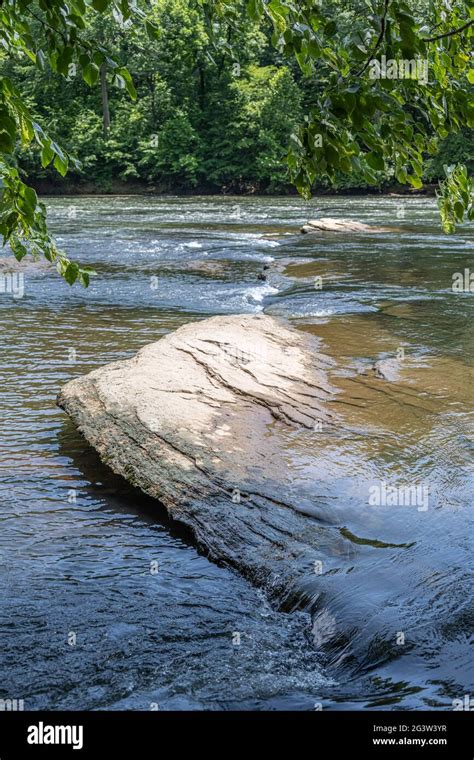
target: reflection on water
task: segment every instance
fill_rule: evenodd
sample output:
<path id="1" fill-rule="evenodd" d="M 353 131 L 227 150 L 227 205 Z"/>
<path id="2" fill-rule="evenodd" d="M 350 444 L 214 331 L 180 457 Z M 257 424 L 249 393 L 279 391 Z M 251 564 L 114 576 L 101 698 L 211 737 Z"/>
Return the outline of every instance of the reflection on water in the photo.
<path id="1" fill-rule="evenodd" d="M 464 229 L 449 238 L 439 233 L 435 205 L 426 199 L 344 198 L 344 214 L 330 198 L 308 204 L 297 199 L 187 198 L 52 199 L 49 204 L 53 228 L 69 254 L 99 272 L 88 291 L 69 287 L 45 269 L 26 271 L 24 298 L 0 294 L 2 345 L 1 559 L 4 582 L 0 620 L 2 644 L 1 697 L 23 698 L 28 708 L 222 709 L 312 709 L 319 701 L 326 707 L 446 707 L 474 687 L 468 649 L 474 620 L 468 597 L 472 584 L 472 294 L 452 293 L 452 275 L 469 266 L 473 235 Z M 308 601 L 315 603 L 312 621 L 304 611 L 286 615 L 272 609 L 262 594 L 230 570 L 211 564 L 157 506 L 128 487 L 105 469 L 53 402 L 64 381 L 110 361 L 132 355 L 138 348 L 189 321 L 214 314 L 263 311 L 286 318 L 320 338 L 322 350 L 335 360 L 329 379 L 340 391 L 333 405 L 344 425 L 311 433 L 298 443 L 298 464 L 293 473 L 325 527 L 320 559 L 331 569 L 308 585 Z M 377 235 L 296 235 L 299 226 L 314 215 L 314 206 L 325 207 L 324 215 L 345 216 L 376 224 L 395 224 L 404 231 Z M 430 491 L 429 509 L 368 505 L 368 490 L 381 484 L 426 485 Z M 289 433 L 288 451 L 294 464 L 294 441 Z"/>

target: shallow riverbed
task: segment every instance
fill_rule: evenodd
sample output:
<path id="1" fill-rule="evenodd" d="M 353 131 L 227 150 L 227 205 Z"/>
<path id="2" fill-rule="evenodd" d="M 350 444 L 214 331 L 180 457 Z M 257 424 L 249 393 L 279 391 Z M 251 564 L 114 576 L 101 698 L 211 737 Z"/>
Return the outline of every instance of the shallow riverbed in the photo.
<path id="1" fill-rule="evenodd" d="M 422 198 L 329 198 L 308 203 L 295 198 L 61 198 L 47 200 L 53 231 L 71 256 L 98 271 L 89 289 L 70 288 L 50 271 L 32 268 L 25 273 L 23 297 L 0 292 L 2 406 L 0 477 L 1 565 L 4 589 L 0 599 L 1 698 L 24 699 L 26 709 L 294 709 L 301 710 L 375 707 L 446 708 L 474 688 L 472 653 L 472 520 L 473 293 L 452 291 L 452 275 L 472 265 L 472 231 L 465 228 L 450 237 L 441 234 L 434 202 Z M 282 613 L 271 607 L 264 595 L 232 571 L 207 561 L 180 526 L 170 523 L 159 506 L 129 488 L 104 467 L 54 402 L 62 383 L 107 362 L 132 355 L 138 348 L 187 322 L 216 314 L 261 311 L 282 317 L 319 337 L 322 350 L 335 361 L 331 379 L 344 397 L 358 400 L 343 412 L 354 433 L 335 436 L 323 431 L 308 441 L 298 477 L 319 486 L 318 509 L 328 505 L 340 528 L 327 554 L 332 574 L 320 584 L 324 594 L 318 626 L 305 612 Z M 367 510 L 365 486 L 381 480 L 427 487 L 430 503 L 374 513 Z M 343 217 L 398 228 L 383 234 L 299 236 L 300 224 L 317 215 Z M 319 651 L 327 627 L 335 626 L 358 655 L 358 667 L 341 667 L 341 645 L 332 657 Z M 377 645 L 377 636 L 388 628 L 406 640 L 389 654 Z M 372 374 L 374 362 L 388 359 L 395 378 L 381 387 Z M 410 624 L 426 632 L 411 642 Z M 354 626 L 366 617 L 367 625 L 356 635 Z"/>

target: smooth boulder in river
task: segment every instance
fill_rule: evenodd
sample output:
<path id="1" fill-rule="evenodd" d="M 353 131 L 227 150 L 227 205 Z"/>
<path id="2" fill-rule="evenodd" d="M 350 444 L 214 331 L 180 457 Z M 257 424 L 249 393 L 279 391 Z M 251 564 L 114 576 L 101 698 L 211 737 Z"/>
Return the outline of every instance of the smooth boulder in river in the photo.
<path id="1" fill-rule="evenodd" d="M 315 427 L 335 418 L 324 402 L 333 394 L 325 373 L 330 360 L 319 355 L 315 339 L 265 315 L 216 317 L 187 325 L 140 350 L 132 359 L 110 364 L 67 383 L 57 399 L 101 457 L 117 473 L 163 503 L 172 517 L 188 525 L 211 557 L 226 560 L 258 582 L 280 591 L 317 559 L 318 542 L 316 533 L 308 529 L 306 514 L 313 514 L 312 499 L 306 498 L 291 467 L 288 435 L 293 436 L 303 431 L 313 436 Z"/>
<path id="2" fill-rule="evenodd" d="M 322 339 L 304 329 L 296 330 L 268 315 L 216 317 L 189 324 L 140 350 L 132 359 L 112 363 L 64 385 L 58 400 L 107 465 L 163 504 L 173 518 L 187 525 L 209 557 L 231 564 L 258 585 L 283 609 L 303 608 L 312 613 L 311 637 L 333 669 L 362 673 L 383 662 L 385 677 L 403 681 L 417 668 L 430 680 L 449 658 L 450 626 L 463 634 L 465 610 L 459 600 L 468 599 L 468 578 L 445 568 L 447 592 L 439 609 L 439 587 L 428 580 L 440 567 L 438 536 L 457 537 L 460 518 L 456 512 L 438 508 L 438 497 L 404 471 L 397 419 L 405 411 L 431 419 L 434 410 L 424 390 L 380 373 L 357 374 L 321 353 Z M 399 455 L 394 468 L 387 463 L 387 448 L 395 446 Z M 462 542 L 457 541 L 460 568 L 469 559 Z M 386 497 L 387 492 L 398 497 L 395 505 Z"/>

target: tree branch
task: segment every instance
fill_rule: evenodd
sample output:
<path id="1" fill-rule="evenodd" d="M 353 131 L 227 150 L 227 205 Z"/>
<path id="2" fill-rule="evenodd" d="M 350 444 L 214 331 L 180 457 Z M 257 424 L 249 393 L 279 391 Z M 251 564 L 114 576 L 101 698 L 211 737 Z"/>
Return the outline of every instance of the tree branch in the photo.
<path id="1" fill-rule="evenodd" d="M 474 21 L 470 20 L 469 22 L 458 28 L 446 33 L 441 34 L 428 38 L 421 38 L 425 42 L 432 42 L 441 39 L 453 36 L 460 33 L 471 26 L 474 22 Z"/>
<path id="2" fill-rule="evenodd" d="M 381 20 L 381 28 L 379 36 L 364 66 L 357 74 L 357 76 L 361 76 L 366 70 L 370 64 L 370 62 L 381 44 L 385 35 L 386 23 L 386 19 L 390 2 L 390 0 L 385 0 L 384 11 Z"/>
<path id="3" fill-rule="evenodd" d="M 43 19 L 39 16 L 32 10 L 28 8 L 28 13 L 32 16 L 38 21 L 39 21 L 43 28 L 48 28 L 54 32 L 54 33 L 59 34 L 62 38 L 65 45 L 67 45 L 67 38 L 63 31 L 53 26 L 47 21 Z"/>

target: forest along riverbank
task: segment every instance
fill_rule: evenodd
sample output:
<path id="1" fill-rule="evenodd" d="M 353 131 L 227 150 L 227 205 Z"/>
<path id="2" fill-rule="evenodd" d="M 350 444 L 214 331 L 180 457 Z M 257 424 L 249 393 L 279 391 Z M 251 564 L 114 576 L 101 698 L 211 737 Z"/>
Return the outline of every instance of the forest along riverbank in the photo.
<path id="1" fill-rule="evenodd" d="M 467 648 L 472 622 L 466 585 L 472 574 L 469 454 L 473 452 L 468 410 L 473 358 L 469 348 L 471 294 L 452 291 L 452 275 L 469 265 L 473 236 L 463 230 L 449 239 L 438 232 L 435 204 L 423 199 L 346 199 L 341 209 L 330 198 L 308 204 L 296 199 L 81 199 L 54 199 L 49 203 L 58 236 L 71 254 L 99 271 L 89 291 L 71 290 L 47 272 L 26 273 L 22 299 L 1 295 L 0 306 L 8 359 L 3 368 L 9 426 L 3 426 L 5 456 L 4 559 L 19 605 L 7 597 L 2 603 L 9 641 L 5 680 L 15 692 L 26 692 L 32 706 L 141 707 L 152 701 L 164 706 L 314 709 L 315 702 L 329 708 L 373 706 L 446 707 L 473 687 Z M 307 598 L 316 611 L 311 623 L 303 613 L 277 614 L 261 594 L 236 575 L 206 561 L 174 526 L 171 534 L 166 519 L 134 493 L 128 493 L 99 463 L 54 405 L 54 396 L 64 381 L 131 353 L 181 324 L 215 314 L 263 313 L 287 318 L 296 328 L 312 333 L 335 364 L 329 379 L 342 391 L 333 408 L 350 420 L 350 430 L 316 429 L 300 447 L 298 481 L 310 492 L 323 529 L 320 562 L 308 578 Z M 323 216 L 347 217 L 380 226 L 395 225 L 404 231 L 384 234 L 299 236 L 296 231 L 322 207 Z M 40 675 L 33 688 L 14 664 L 22 653 Z M 407 486 L 415 488 L 412 504 L 387 504 L 387 488 L 395 485 L 398 500 Z M 29 577 L 12 559 L 20 544 L 29 558 Z M 78 646 L 68 645 L 67 636 L 77 628 Z M 159 573 L 149 572 L 158 552 Z M 355 402 L 342 407 L 349 394 Z"/>

